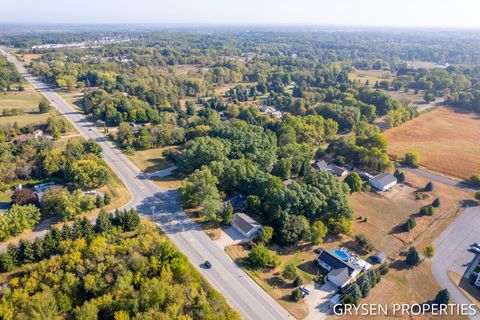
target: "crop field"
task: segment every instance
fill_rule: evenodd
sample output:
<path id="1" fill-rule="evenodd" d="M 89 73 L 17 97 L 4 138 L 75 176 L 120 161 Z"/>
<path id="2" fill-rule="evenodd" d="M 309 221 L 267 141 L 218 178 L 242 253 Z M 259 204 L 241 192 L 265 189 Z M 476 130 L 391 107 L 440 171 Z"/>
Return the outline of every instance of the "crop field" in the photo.
<path id="1" fill-rule="evenodd" d="M 478 141 L 480 134 L 480 117 L 476 114 L 445 107 L 440 107 L 428 113 L 423 114 L 418 117 L 399 126 L 386 131 L 385 135 L 388 141 L 388 153 L 402 156 L 408 151 L 416 151 L 421 155 L 420 164 L 430 169 L 445 174 L 460 178 L 465 179 L 476 173 L 480 172 L 480 145 Z"/>

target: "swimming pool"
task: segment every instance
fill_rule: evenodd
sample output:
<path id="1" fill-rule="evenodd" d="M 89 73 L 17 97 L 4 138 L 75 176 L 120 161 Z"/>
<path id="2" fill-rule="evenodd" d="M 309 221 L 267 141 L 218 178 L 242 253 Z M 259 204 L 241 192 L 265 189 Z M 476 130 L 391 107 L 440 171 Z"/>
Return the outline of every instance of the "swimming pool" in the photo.
<path id="1" fill-rule="evenodd" d="M 335 255 L 339 257 L 341 259 L 345 261 L 349 261 L 349 257 L 347 253 L 345 251 L 339 250 L 335 250 L 333 251 Z"/>

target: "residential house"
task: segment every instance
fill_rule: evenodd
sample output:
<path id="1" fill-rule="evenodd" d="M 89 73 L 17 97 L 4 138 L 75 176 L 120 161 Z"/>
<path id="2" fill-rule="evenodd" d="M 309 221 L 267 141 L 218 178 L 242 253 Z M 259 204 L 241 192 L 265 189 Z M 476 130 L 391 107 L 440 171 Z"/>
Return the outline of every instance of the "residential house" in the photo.
<path id="1" fill-rule="evenodd" d="M 397 181 L 397 180 L 392 174 L 388 173 L 382 173 L 380 174 L 375 176 L 369 180 L 370 185 L 376 189 L 382 191 L 386 191 L 396 185 Z"/>
<path id="2" fill-rule="evenodd" d="M 348 284 L 353 279 L 362 271 L 367 270 L 372 266 L 352 253 L 338 249 L 334 250 L 322 250 L 317 259 L 319 266 L 328 271 L 327 276 L 327 280 L 341 288 Z"/>
<path id="3" fill-rule="evenodd" d="M 31 133 L 19 135 L 15 140 L 21 142 L 25 142 L 25 141 L 38 139 L 43 136 L 43 131 L 39 129 L 37 129 Z"/>
<path id="4" fill-rule="evenodd" d="M 320 160 L 313 165 L 314 167 L 315 168 L 319 170 L 331 172 L 333 174 L 339 177 L 343 177 L 348 174 L 348 170 L 345 168 L 338 166 L 334 164 L 329 164 L 325 161 L 324 160 Z"/>
<path id="5" fill-rule="evenodd" d="M 244 236 L 250 238 L 254 236 L 261 230 L 262 226 L 252 218 L 246 214 L 244 213 L 236 213 L 233 217 L 231 221 L 231 225 Z"/>

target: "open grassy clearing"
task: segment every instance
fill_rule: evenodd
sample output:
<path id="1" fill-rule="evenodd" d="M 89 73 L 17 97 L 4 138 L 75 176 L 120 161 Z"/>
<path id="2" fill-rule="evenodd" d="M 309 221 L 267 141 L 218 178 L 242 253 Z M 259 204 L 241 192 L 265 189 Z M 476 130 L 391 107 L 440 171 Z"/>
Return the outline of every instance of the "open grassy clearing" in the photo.
<path id="1" fill-rule="evenodd" d="M 349 79 L 353 81 L 360 81 L 363 85 L 368 79 L 369 83 L 369 86 L 373 87 L 377 81 L 388 80 L 393 80 L 393 76 L 390 71 L 378 70 L 355 70 L 349 74 Z"/>
<path id="2" fill-rule="evenodd" d="M 140 150 L 136 151 L 133 155 L 128 155 L 128 158 L 141 170 L 149 173 L 164 169 L 169 167 L 174 164 L 163 156 L 163 151 L 171 149 L 179 150 L 182 149 L 178 146 L 166 146 L 168 147 L 157 148 L 144 150 Z"/>
<path id="3" fill-rule="evenodd" d="M 460 178 L 465 179 L 476 173 L 480 172 L 480 144 L 478 143 L 480 135 L 480 115 L 473 113 L 469 113 L 457 109 L 442 107 L 424 114 L 399 126 L 386 131 L 385 135 L 388 141 L 388 153 L 402 156 L 408 151 L 416 151 L 421 155 L 420 163 L 429 169 L 445 174 Z"/>
<path id="4" fill-rule="evenodd" d="M 448 218 L 456 215 L 460 201 L 471 199 L 471 193 L 454 187 L 434 182 L 434 191 L 425 193 L 421 190 L 430 180 L 405 171 L 406 183 L 395 186 L 390 192 L 377 194 L 370 192 L 353 193 L 350 201 L 355 217 L 353 230 L 355 234 L 365 234 L 377 249 L 384 251 L 389 257 L 396 258 L 399 252 L 414 243 L 418 243 L 422 248 L 432 242 L 437 234 L 451 222 Z M 422 216 L 418 214 L 420 208 L 431 204 L 436 197 L 440 198 L 441 206 L 436 208 L 434 216 Z M 416 227 L 408 233 L 402 230 L 402 224 L 411 216 L 416 218 Z M 360 218 L 367 218 L 367 222 L 363 222 Z M 417 195 L 422 199 L 417 200 Z"/>

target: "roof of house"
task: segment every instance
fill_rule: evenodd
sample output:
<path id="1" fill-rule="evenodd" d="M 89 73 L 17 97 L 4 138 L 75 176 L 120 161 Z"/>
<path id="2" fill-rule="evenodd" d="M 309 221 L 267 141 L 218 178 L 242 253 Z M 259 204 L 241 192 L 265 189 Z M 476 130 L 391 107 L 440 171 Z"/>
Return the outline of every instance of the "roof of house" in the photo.
<path id="1" fill-rule="evenodd" d="M 321 170 L 325 170 L 329 168 L 329 166 L 326 161 L 322 160 L 318 161 L 314 164 L 314 167 Z"/>
<path id="2" fill-rule="evenodd" d="M 375 176 L 369 180 L 371 182 L 369 183 L 375 182 L 379 183 L 381 185 L 385 186 L 395 182 L 397 182 L 397 178 L 395 178 L 392 174 L 388 173 L 382 173 L 380 174 Z"/>
<path id="3" fill-rule="evenodd" d="M 336 175 L 341 175 L 348 171 L 348 170 L 342 167 L 337 166 L 337 165 L 332 164 L 330 165 L 329 166 L 330 171 Z"/>
<path id="4" fill-rule="evenodd" d="M 355 271 L 359 268 L 355 266 L 343 260 L 342 260 L 334 254 L 329 251 L 325 250 L 323 250 L 320 254 L 318 258 L 320 260 L 331 267 L 333 269 L 338 269 L 347 268 L 349 276 L 350 275 Z"/>
<path id="5" fill-rule="evenodd" d="M 38 129 L 33 132 L 17 136 L 15 140 L 20 142 L 24 142 L 30 140 L 36 139 L 40 136 L 43 135 L 43 131 L 39 129 Z"/>
<path id="6" fill-rule="evenodd" d="M 350 276 L 348 268 L 345 267 L 345 268 L 334 269 L 327 274 L 330 275 L 334 276 L 338 279 L 339 279 L 341 283 L 345 283 L 349 281 L 350 280 Z"/>
<path id="7" fill-rule="evenodd" d="M 283 181 L 283 183 L 285 186 L 289 186 L 289 185 L 293 184 L 294 181 L 291 179 L 287 179 Z"/>
<path id="8" fill-rule="evenodd" d="M 244 213 L 236 213 L 232 219 L 231 224 L 234 225 L 243 232 L 247 234 L 249 232 L 253 229 L 261 225 L 252 218 L 246 214 Z"/>

